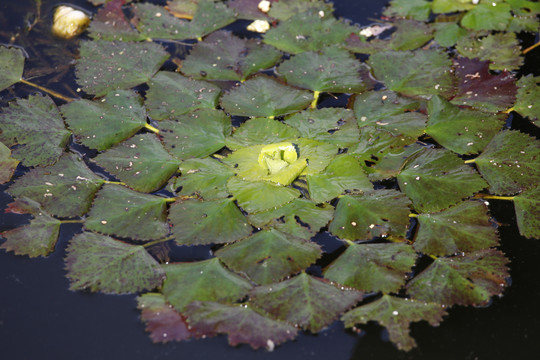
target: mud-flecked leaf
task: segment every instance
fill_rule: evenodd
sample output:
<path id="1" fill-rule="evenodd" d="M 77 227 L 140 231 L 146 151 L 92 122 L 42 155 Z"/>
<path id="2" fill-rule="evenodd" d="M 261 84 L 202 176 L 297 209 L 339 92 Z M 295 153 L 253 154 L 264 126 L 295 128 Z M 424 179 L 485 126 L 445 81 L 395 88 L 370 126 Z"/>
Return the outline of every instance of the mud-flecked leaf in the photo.
<path id="1" fill-rule="evenodd" d="M 325 278 L 335 282 L 367 292 L 377 292 L 381 291 L 384 293 L 397 292 L 405 283 L 407 279 L 407 275 L 411 270 L 415 263 L 417 256 L 412 246 L 405 243 L 359 244 L 351 243 L 345 252 L 332 263 L 324 272 Z"/>
<path id="2" fill-rule="evenodd" d="M 498 238 L 496 230 L 489 217 L 487 207 L 483 202 L 467 201 L 438 213 L 424 214 L 418 215 L 418 230 L 415 237 L 414 248 L 418 251 L 428 255 L 442 256 L 455 254 L 459 252 L 469 252 L 493 247 L 498 245 Z"/>
<path id="3" fill-rule="evenodd" d="M 189 22 L 179 19 L 168 12 L 164 7 L 148 3 L 140 3 L 133 6 L 132 10 L 136 20 L 134 22 L 137 29 L 145 38 L 162 39 L 174 39 L 178 40 L 192 38 L 191 32 L 189 28 Z"/>
<path id="4" fill-rule="evenodd" d="M 461 108 L 452 104 L 439 96 L 433 96 L 428 104 L 429 121 L 425 132 L 441 145 L 448 149 L 460 154 L 474 154 L 480 152 L 500 130 L 504 124 L 507 115 L 503 113 L 499 114 L 491 114 L 480 111 Z"/>
<path id="5" fill-rule="evenodd" d="M 405 192 L 412 201 L 415 209 L 421 212 L 432 212 L 441 210 L 453 205 L 481 190 L 488 185 L 473 168 L 463 163 L 461 159 L 447 150 L 439 149 L 425 149 L 407 163 L 397 178 L 401 190 Z"/>
<path id="6" fill-rule="evenodd" d="M 80 51 L 80 58 L 75 68 L 78 83 L 86 93 L 102 96 L 115 89 L 127 89 L 146 82 L 154 75 L 169 56 L 162 46 L 151 42 L 138 43 L 115 41 L 96 40 L 81 42 Z"/>
<path id="7" fill-rule="evenodd" d="M 19 198 L 14 203 L 8 204 L 6 211 L 22 214 L 31 214 L 33 217 L 28 224 L 23 225 L 13 229 L 1 232 L 0 235 L 7 240 L 0 245 L 0 248 L 8 251 L 12 251 L 17 255 L 26 255 L 31 258 L 39 256 L 46 256 L 54 250 L 58 238 L 61 221 L 52 217 L 41 209 L 39 203 L 27 198 Z"/>
<path id="8" fill-rule="evenodd" d="M 8 147 L 19 145 L 12 150 L 12 156 L 21 161 L 24 166 L 46 166 L 55 163 L 59 158 L 68 142 L 71 133 L 66 130 L 61 116 L 56 106 L 50 96 L 30 95 L 28 99 L 19 99 L 9 103 L 8 107 L 3 108 L 0 114 L 0 140 Z"/>
<path id="9" fill-rule="evenodd" d="M 313 96 L 309 91 L 296 89 L 292 87 L 282 84 L 270 77 L 264 76 L 257 76 L 246 81 L 222 96 L 221 101 L 221 105 L 229 114 L 234 115 L 258 117 L 267 117 L 284 115 L 304 109 L 312 102 Z"/>
<path id="10" fill-rule="evenodd" d="M 322 227 L 326 226 L 333 216 L 334 212 L 334 208 L 330 205 L 326 204 L 319 206 L 311 201 L 301 198 L 299 198 L 277 209 L 273 209 L 248 216 L 249 222 L 253 225 L 260 228 L 266 226 L 270 226 L 284 232 L 295 236 L 307 240 L 317 234 Z"/>
<path id="11" fill-rule="evenodd" d="M 296 138 L 300 136 L 300 132 L 295 129 L 295 128 L 273 119 L 267 118 L 255 118 L 247 121 L 234 131 L 233 135 L 227 139 L 226 146 L 234 150 L 243 147 L 260 144 L 266 144 L 277 143 Z"/>
<path id="12" fill-rule="evenodd" d="M 368 179 L 366 174 L 356 159 L 352 155 L 343 154 L 335 157 L 325 170 L 319 174 L 307 175 L 306 179 L 308 185 L 308 189 L 312 200 L 318 203 L 329 201 L 346 191 L 356 192 L 361 191 L 368 191 L 373 189 L 373 185 Z"/>
<path id="13" fill-rule="evenodd" d="M 511 8 L 509 4 L 501 2 L 481 2 L 465 14 L 461 20 L 461 25 L 466 28 L 478 31 L 481 30 L 492 30 L 501 31 L 505 30 L 512 16 L 510 12 Z"/>
<path id="14" fill-rule="evenodd" d="M 437 14 L 440 13 L 447 13 L 459 11 L 469 10 L 475 7 L 472 1 L 468 0 L 433 0 L 432 7 L 432 11 Z"/>
<path id="15" fill-rule="evenodd" d="M 269 15 L 274 18 L 280 20 L 286 20 L 295 14 L 303 13 L 310 11 L 323 11 L 323 14 L 328 15 L 332 14 L 333 10 L 333 4 L 324 0 L 281 0 L 277 1 L 273 0 L 270 8 Z"/>
<path id="16" fill-rule="evenodd" d="M 11 178 L 20 161 L 15 159 L 11 156 L 11 152 L 9 148 L 0 141 L 0 184 L 3 184 L 11 180 Z"/>
<path id="17" fill-rule="evenodd" d="M 131 91 L 119 90 L 107 94 L 107 96 L 99 101 L 91 101 L 83 99 L 77 100 L 64 105 L 60 109 L 65 118 L 68 125 L 74 133 L 76 140 L 89 147 L 99 150 L 104 150 L 130 137 L 146 125 L 146 112 L 142 104 L 142 98 L 137 94 Z"/>
<path id="18" fill-rule="evenodd" d="M 483 111 L 495 113 L 510 108 L 515 101 L 517 88 L 513 74 L 507 71 L 503 71 L 496 75 L 492 75 L 489 71 L 489 61 L 480 61 L 475 59 L 459 58 L 454 63 L 457 77 L 459 78 L 458 90 L 456 96 L 450 101 L 457 105 L 466 105 Z"/>
<path id="19" fill-rule="evenodd" d="M 139 240 L 149 240 L 158 239 L 168 234 L 169 228 L 166 222 L 166 199 L 161 197 L 147 194 L 138 193 L 125 187 L 118 185 L 105 185 L 99 192 L 94 202 L 91 210 L 85 222 L 85 227 L 90 230 L 105 234 L 114 236 Z"/>
<path id="20" fill-rule="evenodd" d="M 248 344 L 254 349 L 265 348 L 270 351 L 274 349 L 274 346 L 284 342 L 295 338 L 298 330 L 291 325 L 262 315 L 247 305 L 229 305 L 212 302 L 195 302 L 188 306 L 186 310 L 189 324 L 197 333 L 207 336 L 213 336 L 219 333 L 223 333 L 228 335 L 228 341 L 231 346 L 235 346 L 241 344 Z"/>
<path id="21" fill-rule="evenodd" d="M 472 305 L 479 306 L 488 304 L 492 296 L 501 294 L 507 284 L 509 276 L 507 265 L 509 261 L 502 252 L 492 249 L 487 249 L 448 258 L 438 258 L 426 269 L 409 282 L 407 286 L 407 292 L 415 299 L 442 304 L 447 306 L 458 305 Z"/>
<path id="22" fill-rule="evenodd" d="M 258 5 L 262 0 L 230 0 L 226 2 L 228 7 L 234 10 L 237 15 L 238 19 L 258 20 L 256 19 L 271 21 L 270 17 L 259 9 Z"/>
<path id="23" fill-rule="evenodd" d="M 274 184 L 269 182 L 261 181 L 254 182 L 241 180 L 235 176 L 228 181 L 227 186 L 230 193 L 237 199 L 238 205 L 248 213 L 256 213 L 267 210 L 280 207 L 300 196 L 300 192 L 295 189 Z"/>
<path id="24" fill-rule="evenodd" d="M 91 204 L 95 194 L 104 181 L 87 168 L 84 162 L 74 154 L 66 153 L 61 156 L 56 164 L 50 167 L 44 168 L 35 168 L 16 180 L 12 186 L 7 189 L 7 192 L 14 197 L 20 197 L 24 196 L 40 203 L 44 210 L 52 215 L 62 217 L 74 217 L 81 216 L 87 212 Z"/>
<path id="25" fill-rule="evenodd" d="M 254 39 L 244 39 L 234 36 L 230 31 L 218 31 L 211 34 L 202 41 L 194 46 L 190 53 L 183 62 L 181 69 L 182 73 L 197 79 L 220 80 L 232 80 L 243 81 L 249 76 L 260 70 L 272 67 L 281 57 L 281 52 L 270 46 L 262 44 Z"/>
<path id="26" fill-rule="evenodd" d="M 528 117 L 535 125 L 540 126 L 539 120 L 540 118 L 540 77 L 533 77 L 532 74 L 519 79 L 517 84 L 518 88 L 517 96 L 517 100 L 514 106 L 515 111 L 519 113 L 520 115 Z"/>
<path id="27" fill-rule="evenodd" d="M 424 0 L 390 0 L 390 6 L 385 9 L 383 13 L 385 16 L 392 17 L 399 17 L 408 18 L 420 21 L 426 21 L 430 15 L 431 9 L 431 5 L 428 1 Z"/>
<path id="28" fill-rule="evenodd" d="M 521 235 L 530 238 L 540 239 L 540 187 L 536 187 L 536 188 L 514 197 L 514 203 L 518 227 Z"/>
<path id="29" fill-rule="evenodd" d="M 163 293 L 167 302 L 174 306 L 176 310 L 183 312 L 189 304 L 195 301 L 204 301 L 233 302 L 242 299 L 248 293 L 252 286 L 246 279 L 228 270 L 223 266 L 218 258 L 201 261 L 181 263 L 171 263 L 163 266 L 167 275 L 163 285 Z"/>
<path id="30" fill-rule="evenodd" d="M 179 115 L 187 113 L 200 108 L 208 108 L 213 109 L 217 104 L 217 100 L 220 94 L 220 90 L 216 85 L 203 81 L 190 79 L 174 72 L 159 71 L 149 82 L 149 88 L 146 95 L 146 103 L 149 113 L 152 118 L 157 120 L 172 119 Z"/>
<path id="31" fill-rule="evenodd" d="M 182 174 L 175 182 L 175 187 L 182 187 L 178 194 L 181 195 L 190 195 L 197 194 L 205 200 L 210 200 L 227 197 L 229 194 L 226 188 L 226 184 L 228 179 L 235 174 L 230 168 L 218 161 L 211 158 L 205 158 L 203 159 L 190 159 L 182 162 L 179 168 Z"/>
<path id="32" fill-rule="evenodd" d="M 18 48 L 14 47 L 10 47 L 0 46 L 0 91 L 18 82 L 22 79 L 25 58 L 22 50 Z"/>
<path id="33" fill-rule="evenodd" d="M 340 93 L 358 93 L 366 90 L 367 86 L 364 84 L 360 75 L 361 63 L 350 53 L 347 50 L 333 46 L 317 51 L 307 51 L 297 55 L 281 63 L 277 69 L 277 73 L 281 75 L 290 85 L 296 86 L 314 91 Z"/>
<path id="34" fill-rule="evenodd" d="M 447 54 L 438 49 L 429 49 L 431 50 L 404 51 L 386 51 L 373 54 L 368 61 L 373 70 L 374 76 L 378 79 L 384 82 L 388 89 L 410 96 L 429 97 L 436 94 L 447 96 L 453 93 L 454 83 L 451 67 L 452 63 Z M 395 65 L 400 63 L 400 67 Z"/>
<path id="35" fill-rule="evenodd" d="M 93 17 L 88 30 L 89 36 L 94 39 L 129 41 L 143 40 L 145 37 L 134 29 L 129 22 L 122 9 L 123 4 L 127 1 L 121 0 L 114 0 L 106 3 L 97 12 Z"/>
<path id="36" fill-rule="evenodd" d="M 401 350 L 409 351 L 416 346 L 416 342 L 410 335 L 410 323 L 424 320 L 428 322 L 433 326 L 439 325 L 446 313 L 445 309 L 440 304 L 432 303 L 428 303 L 411 299 L 394 297 L 389 295 L 383 295 L 382 297 L 372 302 L 352 310 L 345 314 L 342 318 L 346 327 L 352 327 L 356 324 L 366 324 L 370 321 L 376 321 L 387 329 L 389 335 L 389 339 Z"/>
<path id="37" fill-rule="evenodd" d="M 380 91 L 370 91 L 357 95 L 354 100 L 354 111 L 360 127 L 368 125 L 373 125 L 380 121 L 385 121 L 389 116 L 398 115 L 409 111 L 413 111 L 420 108 L 420 102 L 413 99 L 403 97 L 392 91 L 386 90 Z"/>
<path id="38" fill-rule="evenodd" d="M 490 185 L 489 192 L 496 194 L 514 194 L 524 190 L 536 187 L 540 182 L 540 167 L 538 161 L 540 154 L 540 141 L 518 131 L 507 130 L 499 132 L 486 147 L 480 156 L 476 158 L 474 162 L 482 175 Z"/>
<path id="39" fill-rule="evenodd" d="M 361 195 L 346 195 L 340 198 L 336 209 L 335 216 L 329 227 L 329 231 L 333 234 L 343 239 L 352 240 L 369 240 L 374 237 L 393 235 L 405 237 L 409 223 L 409 217 L 408 219 L 410 200 L 403 194 L 394 190 L 381 190 L 367 191 Z"/>
<path id="40" fill-rule="evenodd" d="M 135 136 L 100 154 L 93 160 L 99 165 L 135 190 L 143 192 L 149 192 L 157 190 L 162 187 L 173 174 L 177 171 L 180 161 L 173 157 L 165 150 L 155 134 L 148 133 Z"/>
<path id="41" fill-rule="evenodd" d="M 378 181 L 394 177 L 396 177 L 409 157 L 413 156 L 424 148 L 421 144 L 415 143 L 392 152 L 390 152 L 381 157 L 376 163 L 367 169 L 368 173 L 368 178 L 372 181 Z"/>
<path id="42" fill-rule="evenodd" d="M 263 230 L 254 234 L 248 238 L 222 248 L 216 252 L 216 256 L 222 260 L 227 266 L 235 271 L 246 274 L 255 282 L 259 284 L 270 284 L 279 281 L 288 276 L 305 269 L 316 261 L 321 255 L 321 248 L 316 244 L 279 231 L 274 229 Z"/>
<path id="43" fill-rule="evenodd" d="M 307 51 L 316 51 L 324 48 L 330 45 L 342 43 L 350 34 L 359 31 L 356 27 L 352 26 L 334 18 L 331 14 L 322 13 L 322 17 L 318 10 L 298 13 L 279 23 L 277 27 L 270 29 L 264 36 L 264 42 L 274 46 L 279 49 L 292 54 L 298 54 Z"/>
<path id="44" fill-rule="evenodd" d="M 435 28 L 434 38 L 436 42 L 440 45 L 444 47 L 450 47 L 455 45 L 459 40 L 467 35 L 468 31 L 461 27 L 457 24 L 453 22 L 438 22 L 431 25 Z"/>
<path id="45" fill-rule="evenodd" d="M 193 245 L 234 242 L 251 234 L 252 228 L 248 223 L 245 217 L 234 203 L 233 199 L 228 198 L 219 200 L 205 201 L 200 201 L 194 199 L 179 201 L 172 205 L 169 212 L 169 220 L 173 226 L 172 231 L 177 243 L 183 245 Z"/>
<path id="46" fill-rule="evenodd" d="M 490 61 L 490 70 L 516 70 L 523 65 L 523 58 L 521 55 L 521 48 L 514 32 L 509 33 L 501 33 L 491 34 L 485 37 L 479 39 L 472 37 L 463 38 L 457 43 L 456 48 L 461 55 L 472 59 L 477 58 L 482 61 Z"/>
<path id="47" fill-rule="evenodd" d="M 362 292 L 350 289 L 345 289 L 322 279 L 316 278 L 303 272 L 297 276 L 279 283 L 254 288 L 250 293 L 251 301 L 258 307 L 279 319 L 315 333 L 332 323 L 338 316 L 362 299 Z"/>
<path id="48" fill-rule="evenodd" d="M 183 316 L 173 309 L 171 305 L 167 304 L 163 295 L 159 293 L 147 293 L 137 297 L 138 309 L 141 309 L 141 319 L 146 325 L 146 331 L 150 333 L 150 337 L 154 343 L 159 342 L 165 343 L 171 341 L 179 341 L 188 339 L 193 336 L 192 332 L 189 328 Z"/>
<path id="49" fill-rule="evenodd" d="M 75 290 L 89 289 L 94 292 L 112 293 L 116 294 L 133 293 L 143 290 L 150 290 L 161 285 L 164 274 L 163 269 L 142 246 L 128 244 L 109 237 L 89 232 L 84 232 L 77 235 L 71 240 L 67 249 L 66 264 L 67 276 L 70 281 L 70 289 Z"/>
<path id="50" fill-rule="evenodd" d="M 320 109 L 309 109 L 293 115 L 286 119 L 285 123 L 295 128 L 300 132 L 300 136 L 306 138 L 330 143 L 342 148 L 352 145 L 358 141 L 359 131 L 354 114 L 350 109 L 336 108 L 322 108 Z"/>
<path id="51" fill-rule="evenodd" d="M 164 120 L 159 123 L 161 137 L 163 141 L 164 145 L 171 154 L 180 159 L 186 159 L 194 157 L 204 157 L 212 154 L 225 146 L 225 139 L 231 132 L 232 128 L 230 118 L 223 111 L 214 109 L 200 109 L 191 113 L 175 116 L 170 120 Z"/>

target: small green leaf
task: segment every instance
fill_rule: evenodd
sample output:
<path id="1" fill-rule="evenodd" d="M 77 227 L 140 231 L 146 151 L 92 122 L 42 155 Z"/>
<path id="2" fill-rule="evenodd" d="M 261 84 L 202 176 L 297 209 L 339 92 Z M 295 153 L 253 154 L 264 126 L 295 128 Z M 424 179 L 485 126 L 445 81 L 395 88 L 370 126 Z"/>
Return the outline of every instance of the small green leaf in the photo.
<path id="1" fill-rule="evenodd" d="M 539 120 L 540 118 L 540 77 L 533 77 L 532 74 L 520 78 L 517 83 L 518 89 L 516 102 L 513 109 L 521 115 L 528 117 L 536 126 L 540 126 Z"/>
<path id="2" fill-rule="evenodd" d="M 5 89 L 21 80 L 23 75 L 24 65 L 25 58 L 22 50 L 16 47 L 10 47 L 0 46 L 0 91 Z"/>
<path id="3" fill-rule="evenodd" d="M 234 150 L 243 147 L 261 144 L 269 144 L 281 142 L 296 138 L 300 136 L 300 132 L 294 128 L 279 121 L 267 118 L 254 118 L 245 122 L 234 131 L 233 135 L 228 138 L 226 142 L 227 147 Z"/>
<path id="4" fill-rule="evenodd" d="M 375 237 L 393 235 L 405 237 L 409 223 L 408 217 L 410 201 L 405 195 L 397 191 L 393 190 L 382 189 L 382 190 L 367 191 L 362 195 L 346 195 L 340 198 L 336 209 L 335 216 L 329 227 L 329 231 L 334 235 L 346 240 L 369 240 Z"/>
<path id="5" fill-rule="evenodd" d="M 540 187 L 537 187 L 514 197 L 514 203 L 518 227 L 521 235 L 530 238 L 540 239 Z"/>
<path id="6" fill-rule="evenodd" d="M 299 156 L 308 160 L 308 165 L 304 170 L 301 175 L 309 175 L 316 174 L 324 170 L 337 154 L 337 150 L 334 145 L 324 142 L 304 138 L 300 138 L 295 141 L 299 149 Z"/>
<path id="7" fill-rule="evenodd" d="M 478 31 L 479 30 L 492 30 L 501 31 L 505 30 L 512 16 L 510 12 L 511 9 L 509 4 L 500 2 L 481 2 L 465 14 L 461 21 L 461 25 L 466 28 Z"/>
<path id="8" fill-rule="evenodd" d="M 192 199 L 174 203 L 171 207 L 169 213 L 169 220 L 173 226 L 172 231 L 177 243 L 181 245 L 194 245 L 233 242 L 246 237 L 252 233 L 252 227 L 248 224 L 247 220 L 235 204 L 231 198 L 202 201 Z"/>
<path id="9" fill-rule="evenodd" d="M 345 289 L 322 279 L 316 278 L 303 272 L 298 275 L 282 282 L 254 288 L 250 293 L 251 299 L 255 306 L 259 307 L 278 319 L 293 324 L 298 327 L 317 333 L 334 321 L 337 317 L 362 299 L 362 293 L 351 289 Z"/>
<path id="10" fill-rule="evenodd" d="M 0 115 L 0 140 L 8 147 L 19 145 L 12 150 L 12 156 L 21 161 L 24 166 L 45 166 L 54 164 L 59 158 L 68 142 L 71 133 L 65 129 L 64 123 L 56 106 L 50 96 L 30 95 L 28 99 L 18 99 L 14 102 L 10 102 L 8 107 L 3 109 Z"/>
<path id="11" fill-rule="evenodd" d="M 129 41 L 135 41 L 144 39 L 145 37 L 134 29 L 125 15 L 122 9 L 123 1 L 110 1 L 105 3 L 103 7 L 99 9 L 93 17 L 88 30 L 89 36 L 94 39 Z"/>
<path id="12" fill-rule="evenodd" d="M 411 245 L 403 243 L 361 244 L 360 245 L 351 243 L 345 252 L 339 257 L 325 270 L 324 275 L 329 280 L 367 292 L 377 292 L 381 291 L 385 293 L 397 292 L 405 283 L 407 279 L 407 275 L 411 270 L 415 263 L 417 255 Z"/>
<path id="13" fill-rule="evenodd" d="M 428 25 L 421 21 L 399 19 L 401 20 L 395 20 L 394 25 L 397 29 L 393 34 L 389 42 L 389 47 L 393 50 L 400 51 L 415 50 L 429 42 L 433 37 L 433 30 Z"/>
<path id="14" fill-rule="evenodd" d="M 7 146 L 0 142 L 0 185 L 10 181 L 12 177 L 15 170 L 20 162 L 19 160 L 15 159 L 11 156 L 11 150 Z"/>
<path id="15" fill-rule="evenodd" d="M 417 138 L 402 136 L 401 134 L 395 135 L 384 129 L 379 126 L 365 126 L 361 128 L 359 141 L 357 144 L 349 149 L 349 154 L 355 156 L 360 163 L 372 163 L 377 161 L 390 153 L 399 153 L 406 147 L 416 143 Z M 414 115 L 409 119 L 413 120 L 412 124 L 420 124 L 422 123 L 416 120 L 421 120 L 421 118 Z M 399 115 L 396 118 L 398 121 L 401 116 Z M 418 126 L 417 130 L 421 130 Z"/>
<path id="16" fill-rule="evenodd" d="M 435 14 L 444 13 L 448 13 L 452 12 L 468 10 L 473 8 L 476 6 L 469 0 L 433 0 L 432 6 L 432 10 Z"/>
<path id="17" fill-rule="evenodd" d="M 521 55 L 521 48 L 514 32 L 510 33 L 503 33 L 489 34 L 488 36 L 478 39 L 474 37 L 469 37 L 463 38 L 457 43 L 456 48 L 461 55 L 472 59 L 477 58 L 482 61 L 490 61 L 490 70 L 518 70 L 523 64 L 524 59 Z"/>
<path id="18" fill-rule="evenodd" d="M 226 184 L 229 178 L 233 176 L 234 172 L 230 168 L 218 161 L 211 158 L 204 158 L 202 159 L 190 159 L 182 162 L 179 169 L 182 174 L 175 182 L 175 186 L 181 188 L 179 195 L 191 195 L 196 194 L 206 200 L 212 200 L 227 197 L 229 194 L 226 188 Z"/>
<path id="19" fill-rule="evenodd" d="M 421 144 L 417 143 L 412 144 L 388 153 L 381 157 L 375 164 L 368 168 L 368 178 L 372 181 L 378 181 L 395 177 L 398 175 L 408 158 L 414 156 L 424 148 Z"/>
<path id="20" fill-rule="evenodd" d="M 269 13 L 270 16 L 281 21 L 286 20 L 293 16 L 293 15 L 310 11 L 322 11 L 326 15 L 330 15 L 334 11 L 332 3 L 324 0 L 281 0 L 279 1 L 272 1 Z"/>
<path id="21" fill-rule="evenodd" d="M 166 200 L 162 197 L 146 194 L 138 193 L 125 187 L 117 185 L 105 185 L 99 192 L 85 223 L 85 227 L 90 230 L 105 234 L 114 236 L 139 240 L 152 240 L 161 238 L 168 234 L 169 228 L 166 222 Z"/>
<path id="22" fill-rule="evenodd" d="M 487 249 L 448 258 L 438 258 L 426 269 L 409 282 L 407 286 L 407 292 L 415 299 L 442 304 L 447 306 L 458 305 L 469 305 L 480 306 L 488 304 L 492 296 L 501 295 L 509 277 L 507 265 L 509 261 L 502 252 L 491 249 Z"/>
<path id="23" fill-rule="evenodd" d="M 420 102 L 409 98 L 403 97 L 395 92 L 387 90 L 383 90 L 379 91 L 369 91 L 355 96 L 354 101 L 354 112 L 358 121 L 358 125 L 361 127 L 368 125 L 374 125 L 378 122 L 385 121 L 388 117 L 401 114 L 410 111 L 418 110 L 420 107 Z"/>
<path id="24" fill-rule="evenodd" d="M 281 280 L 288 276 L 305 269 L 316 261 L 321 255 L 321 248 L 316 244 L 279 231 L 274 229 L 258 231 L 248 238 L 221 248 L 216 252 L 216 256 L 221 260 L 230 268 L 238 272 L 247 274 L 253 281 L 259 284 L 270 284 Z"/>
<path id="25" fill-rule="evenodd" d="M 188 25 L 189 33 L 184 37 L 190 39 L 199 39 L 217 30 L 230 24 L 236 20 L 235 12 L 223 3 L 215 0 L 199 0 L 193 18 Z"/>
<path id="26" fill-rule="evenodd" d="M 420 21 L 424 21 L 428 20 L 431 10 L 431 5 L 428 1 L 424 0 L 390 0 L 390 6 L 385 9 L 383 15 L 389 17 L 400 17 L 409 18 Z"/>
<path id="27" fill-rule="evenodd" d="M 208 260 L 182 263 L 171 263 L 163 266 L 166 273 L 166 278 L 163 285 L 163 293 L 167 302 L 174 306 L 177 311 L 184 312 L 189 304 L 195 301 L 206 301 L 233 302 L 242 299 L 248 293 L 252 286 L 247 280 L 239 276 L 228 270 L 223 266 L 218 258 L 212 258 Z"/>
<path id="28" fill-rule="evenodd" d="M 135 21 L 133 21 L 137 29 L 144 38 L 181 40 L 184 39 L 191 38 L 189 26 L 189 22 L 181 20 L 169 13 L 164 7 L 148 3 L 139 3 L 132 6 Z"/>
<path id="29" fill-rule="evenodd" d="M 436 42 L 440 45 L 444 47 L 449 47 L 453 46 L 461 39 L 467 36 L 468 32 L 457 24 L 453 22 L 437 22 L 432 25 L 435 30 L 434 38 Z"/>

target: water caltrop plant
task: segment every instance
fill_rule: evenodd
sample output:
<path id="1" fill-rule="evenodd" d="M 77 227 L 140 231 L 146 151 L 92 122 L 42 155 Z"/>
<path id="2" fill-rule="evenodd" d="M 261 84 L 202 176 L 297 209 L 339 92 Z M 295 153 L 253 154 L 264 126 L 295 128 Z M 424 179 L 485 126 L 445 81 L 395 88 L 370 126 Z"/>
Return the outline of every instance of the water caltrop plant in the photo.
<path id="1" fill-rule="evenodd" d="M 75 65 L 78 99 L 47 90 L 14 100 L 0 110 L 0 179 L 13 199 L 5 211 L 30 215 L 27 224 L 3 231 L 1 248 L 19 255 L 45 256 L 54 251 L 62 223 L 82 222 L 82 229 L 67 244 L 66 270 L 72 289 L 117 294 L 135 293 L 142 318 L 153 341 L 162 342 L 227 334 L 231 345 L 243 343 L 266 349 L 295 338 L 299 330 L 317 333 L 338 319 L 354 329 L 373 320 L 384 327 L 397 348 L 407 351 L 417 346 L 409 333 L 409 324 L 423 320 L 437 326 L 453 305 L 485 306 L 509 284 L 509 261 L 500 250 L 496 222 L 490 215 L 487 199 L 513 200 L 519 232 L 526 238 L 540 238 L 540 140 L 508 126 L 508 115 L 522 116 L 538 127 L 540 115 L 540 78 L 528 73 L 518 77 L 525 52 L 516 33 L 537 33 L 540 3 L 523 0 L 457 1 L 392 0 L 381 23 L 364 27 L 334 17 L 332 4 L 319 0 L 171 0 L 165 7 L 145 2 L 92 0 L 97 9 L 85 36 L 80 40 L 80 56 Z M 16 87 L 25 80 L 25 56 L 19 47 L 0 46 L 0 90 Z M 175 253 L 191 246 L 208 249 L 208 257 L 175 260 Z M 262 34 L 245 30 L 246 20 L 262 24 L 270 29 Z M 321 232 L 338 244 L 330 252 L 319 240 Z M 89 149 L 84 157 L 78 149 Z"/>

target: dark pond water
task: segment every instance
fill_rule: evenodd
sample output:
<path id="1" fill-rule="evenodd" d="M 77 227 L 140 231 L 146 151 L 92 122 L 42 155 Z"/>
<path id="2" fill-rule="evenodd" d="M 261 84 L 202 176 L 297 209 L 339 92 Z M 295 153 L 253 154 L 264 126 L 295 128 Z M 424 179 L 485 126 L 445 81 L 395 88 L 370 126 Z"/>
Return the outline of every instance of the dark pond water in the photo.
<path id="1" fill-rule="evenodd" d="M 523 239 L 516 231 L 515 222 L 512 203 L 492 201 L 491 212 L 500 223 L 501 248 L 511 260 L 512 285 L 505 291 L 504 297 L 495 299 L 488 308 L 452 308 L 449 315 L 439 327 L 433 328 L 425 323 L 412 324 L 412 334 L 419 346 L 409 353 L 399 352 L 387 341 L 381 328 L 374 324 L 367 325 L 365 334 L 360 335 L 345 331 L 339 323 L 317 335 L 301 334 L 296 341 L 279 346 L 274 352 L 254 351 L 246 345 L 235 348 L 228 346 L 226 337 L 162 345 L 152 344 L 139 320 L 134 296 L 115 296 L 69 291 L 63 263 L 65 245 L 78 225 L 63 226 L 56 252 L 46 258 L 32 259 L 16 256 L 0 251 L 0 355 L 2 359 L 24 360 L 29 359 L 193 359 L 333 359 L 482 359 L 533 358 L 537 356 L 540 331 L 540 241 Z M 53 82 L 66 79 L 62 74 L 65 69 L 69 83 L 69 57 L 65 57 L 75 44 L 69 43 L 47 44 L 46 35 L 34 37 L 35 44 L 28 51 L 31 57 L 27 63 L 37 68 L 34 75 L 40 75 L 39 64 L 48 60 L 39 55 L 45 52 L 67 60 L 55 60 L 57 78 Z M 25 16 L 33 5 L 31 0 L 0 0 L 0 42 L 9 42 L 9 34 L 33 18 Z M 380 16 L 380 12 L 386 1 L 360 0 L 335 0 L 336 13 L 363 25 Z M 10 197 L 0 193 L 0 230 L 13 227 L 18 219 L 2 212 Z M 527 72 L 539 73 L 539 56 L 533 52 L 528 58 Z M 44 2 L 42 17 L 49 22 L 53 2 Z M 514 119 L 514 127 L 530 131 L 535 130 L 519 119 Z M 73 2 L 85 8 L 92 9 L 83 0 Z M 2 103 L 15 94 L 3 92 Z M 51 85 L 61 90 L 61 85 Z M 535 40 L 527 37 L 528 43 Z"/>

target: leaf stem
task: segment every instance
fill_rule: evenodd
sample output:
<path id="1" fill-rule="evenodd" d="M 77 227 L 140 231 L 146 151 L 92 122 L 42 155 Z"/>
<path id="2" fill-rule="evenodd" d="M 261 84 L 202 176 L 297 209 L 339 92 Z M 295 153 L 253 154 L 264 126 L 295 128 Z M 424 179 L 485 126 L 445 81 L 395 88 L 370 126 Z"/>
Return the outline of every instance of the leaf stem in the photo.
<path id="1" fill-rule="evenodd" d="M 349 247 L 350 246 L 354 245 L 356 244 L 352 241 L 347 239 L 343 239 L 343 241 L 345 241 Z"/>
<path id="2" fill-rule="evenodd" d="M 149 130 L 157 134 L 161 133 L 160 132 L 159 129 L 158 129 L 147 123 L 146 123 L 144 127 Z"/>
<path id="3" fill-rule="evenodd" d="M 311 109 L 316 109 L 317 107 L 318 100 L 320 95 L 320 92 L 318 91 L 314 91 L 314 98 L 310 106 Z"/>
<path id="4" fill-rule="evenodd" d="M 509 108 L 504 111 L 504 113 L 508 114 L 513 111 L 514 111 L 514 107 L 511 107 Z"/>
<path id="5" fill-rule="evenodd" d="M 170 202 L 174 202 L 178 199 L 175 197 L 171 197 L 173 198 L 164 198 L 164 201 L 168 203 Z"/>
<path id="6" fill-rule="evenodd" d="M 112 181 L 104 180 L 104 183 L 107 184 L 121 185 L 125 186 L 126 184 L 123 182 Z"/>
<path id="7" fill-rule="evenodd" d="M 476 198 L 486 199 L 501 200 L 513 201 L 515 197 L 511 196 L 501 196 L 482 194 L 476 194 L 475 197 Z"/>
<path id="8" fill-rule="evenodd" d="M 78 223 L 84 223 L 85 220 L 81 219 L 72 219 L 70 220 L 60 220 L 61 224 Z"/>
<path id="9" fill-rule="evenodd" d="M 76 100 L 75 98 L 71 98 L 63 95 L 53 90 L 49 89 L 46 88 L 32 82 L 28 81 L 24 79 L 22 79 L 19 81 L 25 84 L 36 88 L 64 101 L 69 102 Z"/>
<path id="10" fill-rule="evenodd" d="M 525 55 L 525 54 L 539 46 L 540 46 L 540 42 L 538 42 L 533 45 L 529 47 L 522 51 L 522 54 Z"/>
<path id="11" fill-rule="evenodd" d="M 411 212 L 408 216 L 411 218 L 417 218 L 418 216 L 418 214 L 412 213 Z"/>
<path id="12" fill-rule="evenodd" d="M 148 248 L 149 247 L 160 243 L 169 241 L 174 239 L 175 238 L 174 236 L 170 236 L 162 239 L 152 241 L 142 245 L 144 248 Z"/>
<path id="13" fill-rule="evenodd" d="M 469 160 L 465 160 L 464 163 L 466 164 L 475 163 L 475 160 L 477 159 L 471 159 Z"/>

